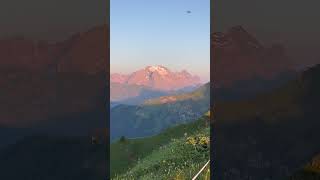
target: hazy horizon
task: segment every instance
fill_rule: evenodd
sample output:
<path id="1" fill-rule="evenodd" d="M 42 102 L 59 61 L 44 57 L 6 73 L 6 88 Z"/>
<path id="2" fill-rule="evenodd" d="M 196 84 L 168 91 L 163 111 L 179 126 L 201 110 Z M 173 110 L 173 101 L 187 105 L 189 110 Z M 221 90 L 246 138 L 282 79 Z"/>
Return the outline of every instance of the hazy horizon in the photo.
<path id="1" fill-rule="evenodd" d="M 191 0 L 162 0 L 157 1 L 139 0 L 135 1 L 125 0 L 111 0 L 110 4 L 110 67 L 111 73 L 116 73 L 127 74 L 150 65 L 161 65 L 166 67 L 173 71 L 179 71 L 186 70 L 193 75 L 199 76 L 203 82 L 210 80 L 210 0 L 197 1 Z M 191 10 L 191 13 L 186 12 Z"/>

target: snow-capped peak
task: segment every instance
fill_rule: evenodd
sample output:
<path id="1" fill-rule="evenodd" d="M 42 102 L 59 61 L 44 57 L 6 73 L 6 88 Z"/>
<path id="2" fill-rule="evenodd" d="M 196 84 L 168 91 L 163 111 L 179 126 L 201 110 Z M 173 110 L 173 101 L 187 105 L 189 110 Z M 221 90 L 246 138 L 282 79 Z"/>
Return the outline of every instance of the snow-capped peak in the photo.
<path id="1" fill-rule="evenodd" d="M 168 69 L 162 66 L 158 65 L 156 66 L 148 66 L 147 69 L 148 71 L 153 72 L 157 72 L 161 75 L 165 75 L 169 74 Z"/>

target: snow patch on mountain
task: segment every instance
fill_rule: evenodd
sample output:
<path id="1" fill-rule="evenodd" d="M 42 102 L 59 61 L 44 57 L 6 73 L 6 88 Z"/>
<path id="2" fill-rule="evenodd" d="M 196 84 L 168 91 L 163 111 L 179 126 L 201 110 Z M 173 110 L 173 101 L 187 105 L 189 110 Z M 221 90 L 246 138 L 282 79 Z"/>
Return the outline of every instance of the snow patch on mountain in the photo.
<path id="1" fill-rule="evenodd" d="M 166 68 L 162 66 L 158 65 L 156 66 L 148 66 L 146 69 L 151 72 L 155 72 L 160 73 L 158 74 L 165 76 L 163 75 L 167 75 L 169 74 L 169 70 Z"/>
<path id="2" fill-rule="evenodd" d="M 149 88 L 158 90 L 167 91 L 175 90 L 191 86 L 200 84 L 200 79 L 198 76 L 194 76 L 185 70 L 178 72 L 172 72 L 167 68 L 163 66 L 159 65 L 153 66 L 148 66 L 142 69 L 136 71 L 128 75 L 112 74 L 111 77 L 111 82 L 123 84 L 138 85 L 149 87 Z"/>

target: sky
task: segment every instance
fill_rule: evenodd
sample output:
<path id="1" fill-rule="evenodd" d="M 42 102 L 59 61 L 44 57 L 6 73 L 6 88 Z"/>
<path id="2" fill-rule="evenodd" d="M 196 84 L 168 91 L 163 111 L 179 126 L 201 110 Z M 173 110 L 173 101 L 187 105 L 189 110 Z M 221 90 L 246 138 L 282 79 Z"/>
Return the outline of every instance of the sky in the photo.
<path id="1" fill-rule="evenodd" d="M 210 0 L 110 0 L 110 65 L 111 73 L 123 73 L 127 74 L 150 65 L 162 65 L 174 71 L 186 70 L 191 73 L 199 76 L 204 81 L 209 81 L 210 73 Z M 191 14 L 186 12 L 191 10 Z"/>

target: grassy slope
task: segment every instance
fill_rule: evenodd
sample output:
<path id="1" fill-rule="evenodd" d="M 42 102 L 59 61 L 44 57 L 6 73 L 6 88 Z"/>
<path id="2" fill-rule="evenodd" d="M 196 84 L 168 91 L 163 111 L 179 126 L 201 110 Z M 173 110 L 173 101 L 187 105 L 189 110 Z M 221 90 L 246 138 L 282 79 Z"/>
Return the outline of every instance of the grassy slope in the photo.
<path id="1" fill-rule="evenodd" d="M 208 135 L 209 131 L 206 127 L 206 120 L 208 120 L 208 116 L 205 116 L 194 122 L 187 124 L 181 125 L 168 129 L 162 133 L 158 135 L 148 138 L 127 140 L 124 142 L 118 142 L 111 144 L 111 174 L 112 178 L 115 174 L 122 174 L 130 168 L 133 168 L 128 172 L 141 173 L 140 167 L 151 168 L 147 172 L 143 172 L 143 174 L 148 175 L 159 170 L 159 167 L 157 170 L 153 169 L 153 163 L 163 160 L 170 160 L 166 158 L 176 157 L 168 151 L 174 149 L 180 152 L 184 150 L 180 149 L 179 151 L 179 144 L 183 144 L 184 134 L 187 133 L 187 136 L 201 132 Z M 205 163 L 208 158 L 200 160 L 199 164 L 193 164 L 193 168 L 198 169 L 198 167 Z M 173 161 L 177 163 L 184 158 L 188 158 L 190 156 L 181 156 L 180 158 Z M 180 139 L 177 141 L 171 143 L 172 139 Z M 166 166 L 161 166 L 164 170 L 169 167 L 164 164 Z M 138 175 L 134 175 L 139 177 L 138 179 L 143 178 Z M 181 146 L 182 149 L 185 146 Z M 139 158 L 141 160 L 138 162 Z M 122 178 L 126 177 L 124 175 Z M 158 148 L 163 147 L 160 149 Z"/>

